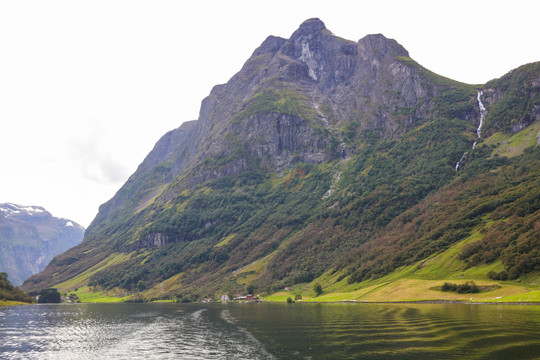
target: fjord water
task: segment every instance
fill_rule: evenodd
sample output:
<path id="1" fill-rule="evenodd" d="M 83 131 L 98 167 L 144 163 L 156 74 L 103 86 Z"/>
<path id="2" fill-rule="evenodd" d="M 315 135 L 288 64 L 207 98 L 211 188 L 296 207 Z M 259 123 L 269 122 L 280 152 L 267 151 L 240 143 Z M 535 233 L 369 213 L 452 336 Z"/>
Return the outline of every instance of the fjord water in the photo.
<path id="1" fill-rule="evenodd" d="M 536 359 L 540 359 L 540 306 L 487 306 L 455 304 L 175 304 L 106 304 L 38 305 L 0 308 L 0 359 L 226 359 L 247 358 L 256 359 Z"/>

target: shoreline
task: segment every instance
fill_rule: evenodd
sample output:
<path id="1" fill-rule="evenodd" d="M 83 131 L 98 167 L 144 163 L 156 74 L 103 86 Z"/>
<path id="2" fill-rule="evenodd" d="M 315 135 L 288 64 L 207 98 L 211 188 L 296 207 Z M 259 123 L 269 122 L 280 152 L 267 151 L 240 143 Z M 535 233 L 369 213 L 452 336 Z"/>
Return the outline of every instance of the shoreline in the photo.
<path id="1" fill-rule="evenodd" d="M 406 300 L 402 301 L 296 301 L 291 304 L 435 304 L 446 305 L 456 304 L 473 305 L 505 305 L 514 306 L 518 305 L 539 306 L 540 302 L 476 302 L 457 300 L 411 300 L 409 301 Z M 246 302 L 211 302 L 205 304 L 257 304 L 261 303 L 276 304 L 289 304 L 285 301 L 262 301 L 250 303 Z M 37 303 L 28 303 L 12 301 L 0 301 L 0 307 L 5 306 L 37 305 Z M 120 304 L 118 303 L 132 304 L 128 302 L 82 302 L 78 303 L 57 303 L 63 305 L 92 304 L 101 303 Z M 141 302 L 144 303 L 177 303 L 175 302 L 150 301 L 148 302 Z M 192 302 L 189 304 L 203 304 L 203 302 Z"/>
<path id="2" fill-rule="evenodd" d="M 6 300 L 0 300 L 0 306 L 10 306 L 27 305 L 31 305 L 34 303 L 29 303 L 16 301 Z"/>
<path id="3" fill-rule="evenodd" d="M 392 301 L 365 301 L 359 300 L 361 301 L 297 301 L 292 303 L 305 304 L 374 304 L 455 304 L 478 305 L 533 305 L 537 306 L 540 305 L 540 302 L 477 302 L 462 300 L 414 300 Z M 281 301 L 263 301 L 260 303 L 285 303 L 287 302 Z"/>

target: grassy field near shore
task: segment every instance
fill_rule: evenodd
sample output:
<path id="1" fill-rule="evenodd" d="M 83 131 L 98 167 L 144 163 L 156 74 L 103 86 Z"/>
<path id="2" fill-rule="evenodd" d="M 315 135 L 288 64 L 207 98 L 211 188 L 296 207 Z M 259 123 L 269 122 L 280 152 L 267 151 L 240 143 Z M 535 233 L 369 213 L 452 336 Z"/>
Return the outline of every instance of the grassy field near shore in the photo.
<path id="1" fill-rule="evenodd" d="M 337 302 L 341 301 L 372 302 L 436 301 L 451 301 L 483 303 L 517 303 L 521 302 L 540 303 L 540 272 L 537 271 L 522 275 L 519 279 L 502 281 L 489 279 L 487 275 L 490 271 L 499 272 L 505 269 L 500 259 L 488 264 L 483 263 L 476 266 L 468 266 L 460 257 L 463 247 L 470 243 L 477 241 L 482 237 L 481 230 L 477 229 L 468 237 L 462 241 L 452 246 L 445 251 L 411 265 L 402 267 L 383 277 L 376 279 L 369 279 L 360 283 L 349 283 L 347 275 L 340 271 L 329 271 L 311 283 L 301 284 L 291 284 L 293 291 L 279 291 L 264 298 L 269 301 L 286 301 L 289 296 L 294 300 L 297 294 L 301 296 L 303 302 Z M 482 290 L 477 293 L 460 294 L 456 292 L 446 292 L 439 290 L 445 282 L 457 284 L 462 284 L 468 281 L 474 281 Z M 313 288 L 316 283 L 320 284 L 325 292 L 317 297 Z"/>
<path id="2" fill-rule="evenodd" d="M 475 293 L 441 292 L 440 287 L 446 282 L 460 284 L 473 280 L 464 279 L 444 280 L 403 279 L 391 282 L 384 282 L 351 291 L 338 291 L 332 292 L 326 291 L 317 297 L 312 290 L 280 291 L 264 298 L 267 301 L 286 302 L 288 297 L 295 299 L 295 294 L 300 294 L 302 302 L 405 302 L 424 301 L 494 303 L 540 303 L 540 290 L 534 289 L 510 282 L 484 281 L 474 281 L 479 287 L 489 289 Z"/>
<path id="3" fill-rule="evenodd" d="M 11 301 L 1 300 L 0 298 L 0 306 L 6 306 L 23 305 L 28 305 L 29 303 L 22 302 L 16 301 Z"/>

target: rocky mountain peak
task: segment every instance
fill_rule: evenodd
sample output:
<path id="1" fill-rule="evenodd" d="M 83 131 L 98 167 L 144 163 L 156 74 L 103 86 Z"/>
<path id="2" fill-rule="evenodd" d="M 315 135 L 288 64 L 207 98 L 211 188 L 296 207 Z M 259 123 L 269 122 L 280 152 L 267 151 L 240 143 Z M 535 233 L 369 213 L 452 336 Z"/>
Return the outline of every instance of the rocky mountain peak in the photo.
<path id="1" fill-rule="evenodd" d="M 252 56 L 253 57 L 254 57 L 267 54 L 274 54 L 278 52 L 281 47 L 286 41 L 286 39 L 285 39 L 271 35 L 265 39 L 265 40 L 254 52 Z"/>
<path id="2" fill-rule="evenodd" d="M 389 57 L 394 58 L 397 56 L 404 56 L 409 57 L 408 51 L 395 40 L 386 38 L 383 34 L 371 34 L 364 37 L 358 41 L 358 47 L 363 53 L 369 57 L 384 58 Z"/>
<path id="3" fill-rule="evenodd" d="M 4 203 L 0 205 L 0 214 L 6 217 L 17 216 L 21 216 L 28 215 L 26 216 L 46 215 L 50 215 L 45 209 L 39 206 L 23 206 L 11 203 Z"/>
<path id="4" fill-rule="evenodd" d="M 291 37 L 291 41 L 292 40 L 297 37 L 304 35 L 313 34 L 321 30 L 325 30 L 326 28 L 325 24 L 319 19 L 317 18 L 312 18 L 303 22 L 298 29 L 298 30 L 295 31 Z"/>
<path id="5" fill-rule="evenodd" d="M 331 32 L 327 30 L 324 24 L 321 20 L 315 18 L 309 19 L 300 25 L 299 29 L 294 32 L 289 39 L 281 49 L 281 53 L 303 64 L 305 72 L 313 81 L 320 82 L 331 69 L 335 63 L 334 54 L 342 52 L 342 47 L 347 45 L 349 42 L 333 36 Z M 291 73 L 297 73 L 296 68 Z M 354 47 L 354 42 L 350 42 Z"/>

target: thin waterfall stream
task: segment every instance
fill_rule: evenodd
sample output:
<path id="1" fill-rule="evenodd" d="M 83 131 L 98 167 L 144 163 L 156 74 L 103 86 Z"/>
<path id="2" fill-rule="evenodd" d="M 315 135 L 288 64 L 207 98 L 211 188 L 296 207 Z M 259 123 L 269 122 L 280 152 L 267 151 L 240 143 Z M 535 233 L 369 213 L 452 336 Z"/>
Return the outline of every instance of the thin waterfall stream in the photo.
<path id="1" fill-rule="evenodd" d="M 479 125 L 476 131 L 477 135 L 477 138 L 480 139 L 481 135 L 481 130 L 485 116 L 487 111 L 482 102 L 481 97 L 483 95 L 483 91 L 478 91 L 477 95 L 477 99 L 480 113 L 480 120 Z M 467 158 L 468 152 L 465 152 L 455 166 L 455 170 L 457 171 L 460 169 L 462 161 Z M 472 146 L 472 149 L 476 149 L 475 148 L 477 144 L 477 141 L 475 141 Z"/>
<path id="2" fill-rule="evenodd" d="M 456 164 L 455 166 L 455 170 L 458 171 L 460 167 L 463 160 L 467 157 L 468 153 L 469 152 L 465 152 L 460 159 Z"/>
<path id="3" fill-rule="evenodd" d="M 486 112 L 486 110 L 482 102 L 481 97 L 483 93 L 482 91 L 479 91 L 477 95 L 477 99 L 480 113 L 480 120 L 479 125 L 477 129 L 477 134 L 478 140 L 481 136 L 481 130 L 485 116 Z M 474 149 L 477 143 L 476 141 L 472 144 L 472 149 Z"/>

